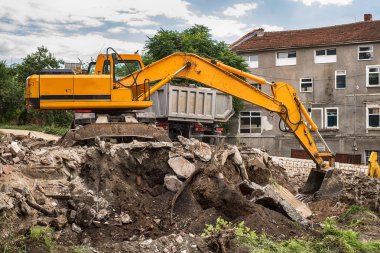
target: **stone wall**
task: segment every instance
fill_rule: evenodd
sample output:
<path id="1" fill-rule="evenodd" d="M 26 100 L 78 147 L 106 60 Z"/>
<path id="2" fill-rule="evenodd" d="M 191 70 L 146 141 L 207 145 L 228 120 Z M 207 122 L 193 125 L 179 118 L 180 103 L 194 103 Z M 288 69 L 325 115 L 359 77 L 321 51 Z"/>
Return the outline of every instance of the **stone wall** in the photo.
<path id="1" fill-rule="evenodd" d="M 315 168 L 315 164 L 312 160 L 304 159 L 291 158 L 283 157 L 271 156 L 273 162 L 277 164 L 286 169 L 287 174 L 291 177 L 295 175 L 302 175 L 307 176 L 312 168 Z M 360 173 L 366 173 L 368 169 L 368 165 L 358 165 L 343 163 L 336 162 L 335 167 L 340 170 L 345 174 Z"/>

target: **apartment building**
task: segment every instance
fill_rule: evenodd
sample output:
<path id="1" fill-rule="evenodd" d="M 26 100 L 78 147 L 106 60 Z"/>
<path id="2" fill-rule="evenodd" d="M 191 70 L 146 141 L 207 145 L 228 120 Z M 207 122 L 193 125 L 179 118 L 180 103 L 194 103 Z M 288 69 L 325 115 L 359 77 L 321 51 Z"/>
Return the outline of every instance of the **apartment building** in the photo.
<path id="1" fill-rule="evenodd" d="M 343 162 L 366 163 L 370 152 L 380 150 L 380 20 L 372 20 L 372 14 L 364 14 L 364 21 L 340 25 L 309 29 L 272 32 L 266 32 L 262 29 L 255 30 L 247 34 L 232 44 L 231 49 L 246 59 L 252 73 L 263 77 L 270 81 L 281 81 L 289 83 L 298 91 L 298 95 L 308 109 L 311 116 L 318 126 L 322 135 L 332 150 L 338 154 L 338 160 Z M 298 157 L 303 157 L 302 148 L 292 134 L 281 132 L 278 126 L 279 117 L 253 105 L 245 104 L 230 132 L 228 141 L 259 147 L 268 150 L 275 155 Z M 264 85 L 251 84 L 271 95 L 270 87 Z M 317 143 L 320 148 L 324 149 L 323 143 Z"/>

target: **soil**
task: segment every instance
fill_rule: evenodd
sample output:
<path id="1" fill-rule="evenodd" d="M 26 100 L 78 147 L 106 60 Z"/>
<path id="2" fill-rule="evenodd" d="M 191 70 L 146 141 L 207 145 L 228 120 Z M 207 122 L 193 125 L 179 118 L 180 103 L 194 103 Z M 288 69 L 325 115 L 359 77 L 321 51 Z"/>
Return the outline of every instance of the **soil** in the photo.
<path id="1" fill-rule="evenodd" d="M 179 155 L 186 152 L 186 147 L 169 147 L 157 148 L 147 145 L 133 148 L 117 144 L 108 143 L 102 146 L 64 148 L 56 147 L 53 143 L 27 137 L 19 138 L 9 136 L 0 140 L 0 153 L 7 153 L 7 142 L 17 140 L 26 154 L 25 158 L 19 165 L 13 164 L 13 173 L 0 176 L 0 194 L 7 186 L 11 196 L 20 195 L 18 204 L 14 208 L 4 212 L 13 224 L 20 224 L 18 234 L 26 234 L 29 228 L 37 224 L 54 225 L 58 231 L 57 241 L 60 246 L 88 245 L 100 252 L 118 251 L 123 252 L 151 252 L 152 245 L 164 252 L 175 252 L 172 247 L 179 249 L 196 245 L 187 252 L 206 252 L 204 242 L 200 236 L 206 224 L 215 224 L 217 218 L 221 217 L 235 224 L 244 221 L 245 225 L 276 240 L 295 238 L 313 238 L 321 235 L 318 231 L 291 221 L 289 217 L 270 205 L 253 203 L 247 196 L 243 195 L 238 186 L 243 179 L 238 166 L 230 156 L 222 167 L 214 158 L 208 162 L 197 159 L 191 160 L 199 172 L 192 178 L 179 196 L 174 206 L 174 219 L 171 223 L 171 206 L 175 194 L 164 187 L 164 177 L 168 174 L 176 175 L 168 164 L 169 154 L 175 152 Z M 244 155 L 243 159 L 250 180 L 262 186 L 274 182 L 295 193 L 294 183 L 287 176 L 285 170 L 268 159 L 263 159 L 264 166 L 250 166 L 247 161 L 258 156 L 253 153 Z M 340 215 L 355 198 L 351 197 L 351 190 L 346 190 L 347 194 L 338 199 L 318 201 L 309 205 L 314 214 L 311 220 L 315 223 L 321 223 L 326 217 Z M 40 206 L 47 210 L 50 216 L 33 209 L 23 215 L 20 206 L 30 195 L 33 202 L 38 200 L 35 191 L 41 191 L 47 200 Z M 40 162 L 51 161 L 51 165 L 43 167 Z M 72 226 L 79 226 L 82 232 L 74 232 Z M 371 208 L 374 202 L 362 200 Z M 1 225 L 0 232 L 8 231 L 6 227 Z M 44 252 L 40 245 L 36 245 L 37 249 Z M 63 222 L 58 221 L 58 217 L 63 217 Z M 374 234 L 379 235 L 380 231 L 374 230 Z M 365 235 L 371 236 L 368 230 Z"/>

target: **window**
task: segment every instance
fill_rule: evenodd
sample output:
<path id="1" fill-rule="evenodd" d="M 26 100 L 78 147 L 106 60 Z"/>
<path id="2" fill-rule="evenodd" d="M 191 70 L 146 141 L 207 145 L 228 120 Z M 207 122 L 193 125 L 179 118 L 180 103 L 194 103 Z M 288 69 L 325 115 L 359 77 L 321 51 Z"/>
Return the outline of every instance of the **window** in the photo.
<path id="1" fill-rule="evenodd" d="M 303 92 L 312 92 L 313 90 L 313 79 L 311 78 L 301 78 L 300 81 L 300 91 Z"/>
<path id="2" fill-rule="evenodd" d="M 247 63 L 249 68 L 258 68 L 258 55 L 245 55 L 244 57 Z"/>
<path id="3" fill-rule="evenodd" d="M 373 46 L 371 45 L 367 45 L 363 46 L 359 46 L 358 49 L 358 60 L 372 60 L 373 58 Z"/>
<path id="4" fill-rule="evenodd" d="M 137 70 L 139 70 L 141 67 L 139 62 L 137 61 L 116 61 L 114 65 L 114 77 L 115 81 L 121 80 L 123 78 L 131 74 Z"/>
<path id="5" fill-rule="evenodd" d="M 87 73 L 89 75 L 94 75 L 95 73 L 96 62 L 90 62 L 88 66 Z"/>
<path id="6" fill-rule="evenodd" d="M 311 108 L 311 110 L 310 115 L 314 123 L 316 124 L 319 129 L 322 129 L 324 127 L 323 124 L 323 109 L 321 108 Z"/>
<path id="7" fill-rule="evenodd" d="M 325 127 L 329 129 L 338 129 L 339 124 L 338 113 L 338 108 L 325 108 Z"/>
<path id="8" fill-rule="evenodd" d="M 376 65 L 378 66 L 366 66 L 366 79 L 367 87 L 380 86 L 380 77 L 379 79 L 380 73 L 380 65 Z"/>
<path id="9" fill-rule="evenodd" d="M 371 129 L 372 128 L 380 128 L 380 105 L 367 105 L 366 110 L 367 108 L 367 128 Z"/>
<path id="10" fill-rule="evenodd" d="M 239 133 L 244 134 L 261 133 L 261 112 L 259 111 L 253 111 L 249 112 L 240 112 L 239 129 Z"/>
<path id="11" fill-rule="evenodd" d="M 334 48 L 330 49 L 323 49 L 315 50 L 315 62 L 316 64 L 321 63 L 331 63 L 336 62 L 336 49 Z"/>
<path id="12" fill-rule="evenodd" d="M 296 51 L 288 51 L 284 52 L 277 52 L 276 55 L 276 66 L 283 66 L 292 65 L 296 65 Z"/>
<path id="13" fill-rule="evenodd" d="M 346 71 L 344 70 L 336 70 L 335 73 L 335 88 L 338 89 L 342 89 L 346 88 Z"/>

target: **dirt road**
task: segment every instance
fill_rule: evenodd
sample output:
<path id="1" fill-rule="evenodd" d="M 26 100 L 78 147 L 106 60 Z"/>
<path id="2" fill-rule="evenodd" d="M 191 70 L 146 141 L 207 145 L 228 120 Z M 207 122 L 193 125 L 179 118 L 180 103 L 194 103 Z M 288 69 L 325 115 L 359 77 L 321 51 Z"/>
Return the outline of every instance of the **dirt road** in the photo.
<path id="1" fill-rule="evenodd" d="M 49 141 L 53 140 L 56 141 L 61 137 L 59 136 L 53 135 L 40 132 L 27 130 L 9 129 L 0 129 L 0 133 L 8 134 L 9 133 L 16 135 L 21 135 L 26 136 L 30 134 L 31 137 L 40 138 Z"/>

